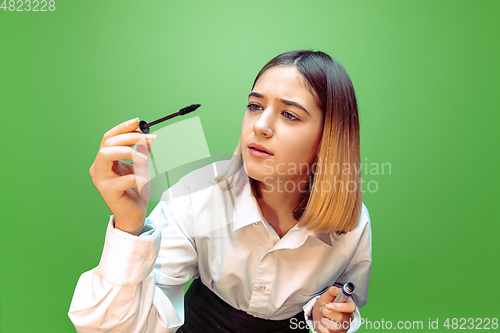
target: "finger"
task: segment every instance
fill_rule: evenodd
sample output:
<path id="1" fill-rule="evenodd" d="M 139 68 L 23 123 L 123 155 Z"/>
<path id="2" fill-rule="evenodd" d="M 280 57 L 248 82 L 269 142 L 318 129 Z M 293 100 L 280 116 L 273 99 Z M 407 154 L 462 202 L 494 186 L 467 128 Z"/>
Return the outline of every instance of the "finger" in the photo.
<path id="1" fill-rule="evenodd" d="M 145 170 L 140 174 L 144 174 L 149 171 L 149 163 L 142 163 L 142 158 L 134 165 L 125 161 L 119 160 L 121 161 L 113 161 L 112 171 L 118 175 L 124 175 L 134 173 L 134 167 L 140 170 Z M 89 173 L 93 178 L 95 170 L 95 166 L 97 158 L 96 158 L 89 169 Z M 150 150 L 146 149 L 142 149 L 139 152 L 148 157 Z M 107 141 L 114 139 L 112 138 L 107 140 L 104 146 L 113 146 L 113 144 Z M 146 165 L 148 168 L 138 167 L 142 164 Z M 123 141 L 123 145 L 128 143 Z"/>
<path id="2" fill-rule="evenodd" d="M 320 324 L 318 328 L 317 326 L 317 331 L 320 333 L 330 333 L 330 330 L 324 327 Z"/>
<path id="3" fill-rule="evenodd" d="M 328 333 L 335 332 L 345 332 L 349 329 L 350 325 L 348 320 L 347 322 L 341 321 L 331 320 L 325 317 L 321 322 L 321 326 L 322 332 Z"/>
<path id="4" fill-rule="evenodd" d="M 336 303 L 330 302 L 332 303 L 327 303 L 325 306 L 328 310 L 345 313 L 352 313 L 356 310 L 356 306 L 353 300 L 351 299 L 350 299 L 343 303 Z"/>
<path id="5" fill-rule="evenodd" d="M 341 327 L 341 324 L 336 321 L 332 320 L 328 319 L 330 318 L 323 317 L 318 326 L 319 326 L 317 330 L 322 333 L 325 333 L 338 332 Z"/>
<path id="6" fill-rule="evenodd" d="M 325 323 L 328 327 L 328 319 L 323 317 L 322 318 L 322 319 L 315 322 L 314 323 L 317 332 L 318 331 L 320 333 L 329 333 L 329 330 L 325 327 Z M 320 307 L 320 311 L 321 313 L 321 309 Z"/>
<path id="7" fill-rule="evenodd" d="M 339 322 L 341 325 L 346 326 L 351 323 L 354 317 L 355 316 L 351 313 L 347 313 L 334 311 L 328 309 L 325 304 L 325 306 L 321 307 L 320 310 L 322 316 L 326 319 L 331 320 L 335 322 Z"/>
<path id="8" fill-rule="evenodd" d="M 330 327 L 329 332 L 339 333 L 340 332 L 344 332 L 344 333 L 348 331 L 350 327 L 350 325 L 349 321 L 332 321 L 332 323 Z"/>
<path id="9" fill-rule="evenodd" d="M 145 166 L 143 166 L 137 165 L 132 162 L 128 162 L 123 160 L 118 160 L 120 161 L 114 161 L 112 169 L 113 172 L 119 176 L 127 175 L 130 174 L 134 174 L 138 175 L 145 176 L 149 173 L 149 165 L 147 162 Z"/>
<path id="10" fill-rule="evenodd" d="M 136 151 L 135 149 L 128 147 L 118 146 L 116 147 L 105 147 L 100 149 L 95 161 L 94 168 L 94 172 L 99 175 L 105 177 L 111 173 L 112 171 L 114 161 L 125 159 L 129 159 L 133 160 L 134 164 L 145 165 L 148 161 L 148 156 Z"/>
<path id="11" fill-rule="evenodd" d="M 154 138 L 153 140 L 147 139 L 140 139 L 136 144 L 136 148 L 139 152 L 144 154 L 149 155 L 151 150 L 151 146 L 153 142 Z M 156 135 L 155 136 L 156 138 Z"/>
<path id="12" fill-rule="evenodd" d="M 342 321 L 343 317 L 344 317 L 343 313 L 338 312 L 329 310 L 324 306 L 325 307 L 322 307 L 320 311 L 323 317 L 324 317 L 329 320 L 338 321 Z"/>
<path id="13" fill-rule="evenodd" d="M 136 132 L 127 133 L 121 134 L 108 138 L 102 142 L 101 147 L 120 146 L 132 146 L 138 144 L 142 140 L 146 142 L 152 142 L 156 138 L 156 134 L 143 134 Z"/>
<path id="14" fill-rule="evenodd" d="M 138 127 L 138 118 L 134 118 L 134 119 L 129 120 L 118 125 L 114 127 L 105 133 L 101 142 L 101 147 L 103 143 L 103 142 L 107 140 L 109 138 L 117 135 L 134 131 L 136 131 Z"/>
<path id="15" fill-rule="evenodd" d="M 341 289 L 335 286 L 331 286 L 320 296 L 320 300 L 324 302 L 325 303 L 332 303 L 335 298 L 341 291 Z"/>
<path id="16" fill-rule="evenodd" d="M 150 165 L 152 161 L 149 157 L 146 161 L 141 158 L 138 159 L 134 159 L 132 163 L 133 168 L 135 174 L 140 175 L 146 177 L 150 177 Z M 136 148 L 137 154 L 143 154 L 141 155 L 146 156 L 150 157 L 151 146 L 148 144 L 143 144 L 145 140 L 141 140 L 137 143 Z"/>
<path id="17" fill-rule="evenodd" d="M 150 181 L 146 178 L 138 176 L 139 175 L 130 174 L 128 175 L 108 180 L 105 185 L 111 190 L 109 191 L 114 191 L 114 195 L 116 195 L 118 199 L 126 193 L 129 195 L 137 195 L 146 201 L 149 200 L 150 192 Z"/>
<path id="18" fill-rule="evenodd" d="M 137 191 L 138 195 L 142 198 L 146 200 L 149 200 L 151 193 L 151 182 L 149 178 L 147 182 L 145 181 L 139 185 L 142 186 L 138 188 Z"/>
<path id="19" fill-rule="evenodd" d="M 128 162 L 121 160 L 115 161 L 113 163 L 112 171 L 118 176 L 122 176 L 131 174 L 135 174 L 137 176 L 144 178 L 146 181 L 140 183 L 137 188 L 132 188 L 136 193 L 141 195 L 141 197 L 145 197 L 150 191 L 150 182 L 151 176 L 149 171 L 150 169 L 149 163 L 145 163 L 144 165 L 132 162 Z M 149 188 L 142 188 L 147 184 Z"/>
<path id="20" fill-rule="evenodd" d="M 143 198 L 146 194 L 150 193 L 151 177 L 149 170 L 149 163 L 148 163 L 144 166 L 140 166 L 134 163 L 133 165 L 134 169 L 134 174 L 142 179 L 144 179 L 144 181 L 140 182 L 137 187 L 138 189 L 138 193 L 140 193 Z"/>
<path id="21" fill-rule="evenodd" d="M 121 160 L 117 161 L 114 161 L 113 164 L 112 171 L 116 174 L 120 176 L 121 175 L 127 175 L 133 173 L 133 167 L 131 163 Z"/>
<path id="22" fill-rule="evenodd" d="M 142 187 L 148 183 L 147 179 L 133 174 L 123 176 L 113 179 L 109 180 L 106 185 L 109 189 L 120 194 L 130 189 Z"/>

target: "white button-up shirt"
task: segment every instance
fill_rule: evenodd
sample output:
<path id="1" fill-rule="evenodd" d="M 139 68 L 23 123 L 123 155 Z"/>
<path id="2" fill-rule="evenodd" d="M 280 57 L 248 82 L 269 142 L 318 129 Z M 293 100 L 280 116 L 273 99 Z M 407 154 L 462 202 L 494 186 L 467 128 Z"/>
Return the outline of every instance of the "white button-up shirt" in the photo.
<path id="1" fill-rule="evenodd" d="M 358 309 L 366 304 L 371 264 L 371 234 L 369 214 L 364 205 L 356 228 L 345 235 L 318 233 L 294 225 L 281 239 L 265 219 L 246 179 L 229 190 L 224 188 L 226 183 L 217 184 L 213 177 L 223 169 L 226 161 L 212 164 L 189 173 L 163 194 L 160 202 L 147 218 L 143 235 L 135 236 L 114 228 L 114 216 L 110 217 L 101 261 L 97 267 L 83 274 L 79 279 L 68 315 L 79 332 L 174 332 L 184 321 L 184 289 L 187 282 L 197 277 L 218 296 L 233 307 L 256 317 L 274 320 L 290 318 L 304 309 L 307 316 L 317 298 L 331 285 L 353 282 L 356 288 L 353 298 Z M 354 317 L 360 318 L 357 308 Z M 357 330 L 351 326 L 350 332 Z"/>

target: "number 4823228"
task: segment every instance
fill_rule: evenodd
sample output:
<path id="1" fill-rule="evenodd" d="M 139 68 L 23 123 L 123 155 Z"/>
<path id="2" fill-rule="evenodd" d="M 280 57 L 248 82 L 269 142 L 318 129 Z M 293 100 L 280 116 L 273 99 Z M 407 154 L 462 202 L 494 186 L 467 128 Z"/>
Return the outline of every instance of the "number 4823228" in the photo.
<path id="1" fill-rule="evenodd" d="M 48 0 L 50 1 L 44 0 L 16 0 L 18 1 L 12 0 L 4 0 L 0 8 L 5 11 L 9 10 L 10 11 L 31 11 L 35 12 L 40 11 L 55 11 L 55 0 Z"/>

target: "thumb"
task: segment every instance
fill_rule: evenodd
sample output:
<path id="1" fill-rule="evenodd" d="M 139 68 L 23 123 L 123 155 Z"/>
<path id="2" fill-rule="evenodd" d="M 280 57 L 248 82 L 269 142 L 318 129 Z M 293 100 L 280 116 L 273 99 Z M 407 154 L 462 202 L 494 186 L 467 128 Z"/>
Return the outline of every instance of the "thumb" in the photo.
<path id="1" fill-rule="evenodd" d="M 332 287 L 329 287 L 327 291 L 326 291 L 320 296 L 320 300 L 324 301 L 325 304 L 333 302 L 334 300 L 341 291 L 341 288 L 339 288 L 335 286 L 330 286 Z"/>

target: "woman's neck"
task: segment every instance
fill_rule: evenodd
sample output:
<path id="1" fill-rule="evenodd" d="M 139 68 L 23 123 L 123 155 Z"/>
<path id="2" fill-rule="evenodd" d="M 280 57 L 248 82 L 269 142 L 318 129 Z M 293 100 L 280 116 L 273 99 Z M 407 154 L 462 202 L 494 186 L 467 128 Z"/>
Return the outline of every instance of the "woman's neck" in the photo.
<path id="1" fill-rule="evenodd" d="M 307 187 L 307 182 L 302 179 L 296 179 L 292 180 L 288 179 L 285 183 L 283 180 L 276 180 L 270 181 L 268 180 L 264 183 L 260 182 L 263 186 L 259 188 L 261 198 L 257 198 L 261 211 L 265 218 L 280 237 L 283 237 L 297 222 L 293 216 L 293 212 L 302 197 L 303 193 Z M 294 189 L 294 191 L 289 190 Z"/>

